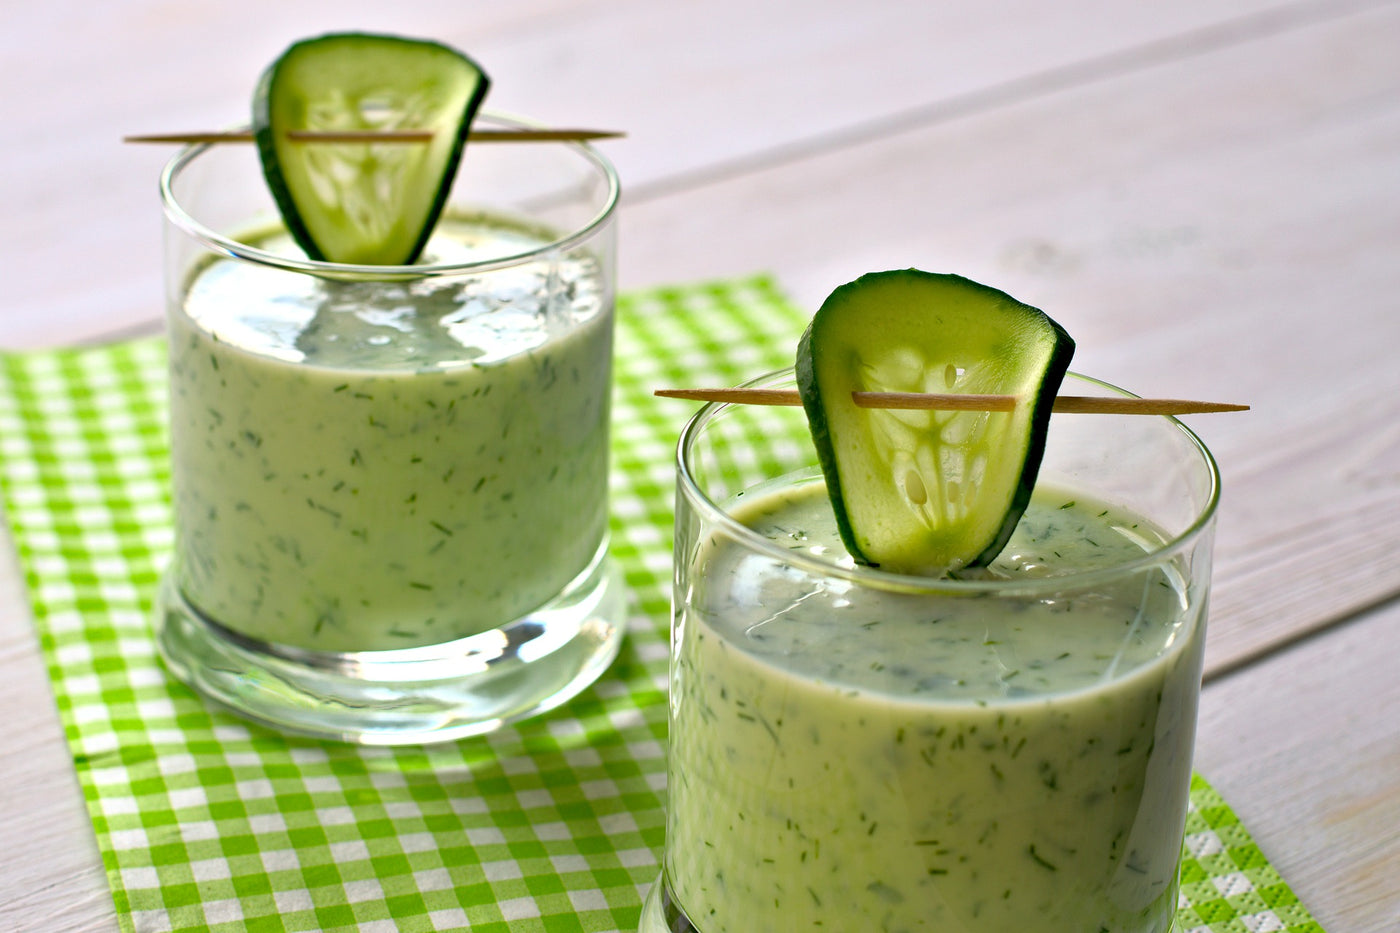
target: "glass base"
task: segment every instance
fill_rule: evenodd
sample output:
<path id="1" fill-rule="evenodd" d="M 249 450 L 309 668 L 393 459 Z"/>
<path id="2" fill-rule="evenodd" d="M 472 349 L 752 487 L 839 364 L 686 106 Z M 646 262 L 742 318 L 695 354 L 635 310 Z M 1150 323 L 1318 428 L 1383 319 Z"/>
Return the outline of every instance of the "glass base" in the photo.
<path id="1" fill-rule="evenodd" d="M 671 893 L 663 871 L 650 889 L 643 903 L 638 933 L 701 933 L 675 901 Z M 1173 919 L 1165 933 L 1179 933 L 1184 928 Z"/>
<path id="2" fill-rule="evenodd" d="M 284 732 L 367 745 L 402 745 L 436 743 L 484 733 L 558 706 L 592 684 L 616 657 L 625 629 L 624 587 L 603 549 L 592 565 L 551 603 L 503 627 L 444 644 L 416 648 L 352 653 L 319 652 L 262 642 L 241 635 L 208 618 L 185 599 L 171 571 L 162 580 L 155 607 L 157 649 L 169 670 L 183 682 L 239 715 Z"/>
<path id="3" fill-rule="evenodd" d="M 663 872 L 652 886 L 644 902 L 640 920 L 639 933 L 698 933 L 696 928 L 672 897 Z"/>

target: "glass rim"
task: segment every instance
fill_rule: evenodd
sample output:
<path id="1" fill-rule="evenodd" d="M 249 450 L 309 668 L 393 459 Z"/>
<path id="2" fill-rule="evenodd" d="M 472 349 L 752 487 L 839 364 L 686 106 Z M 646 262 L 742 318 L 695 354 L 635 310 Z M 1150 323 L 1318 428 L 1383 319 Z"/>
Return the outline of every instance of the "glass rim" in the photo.
<path id="1" fill-rule="evenodd" d="M 612 163 L 589 143 L 580 141 L 557 141 L 539 145 L 560 145 L 574 150 L 600 171 L 607 184 L 607 191 L 601 207 L 582 225 L 548 242 L 532 248 L 492 259 L 463 263 L 389 265 L 349 264 L 293 257 L 262 250 L 219 233 L 198 220 L 183 207 L 174 189 L 180 174 L 202 154 L 214 147 L 212 143 L 191 144 L 182 149 L 166 163 L 159 177 L 159 191 L 165 215 L 176 227 L 214 251 L 261 266 L 323 277 L 422 278 L 492 271 L 517 265 L 575 247 L 591 238 L 613 215 L 620 200 L 620 179 Z M 505 128 L 546 129 L 545 125 L 522 117 L 483 111 L 478 117 Z M 250 127 L 243 125 L 233 129 L 245 131 Z"/>
<path id="2" fill-rule="evenodd" d="M 677 441 L 675 463 L 678 495 L 683 495 L 705 519 L 751 550 L 809 572 L 863 586 L 901 592 L 943 595 L 983 595 L 1022 596 L 1090 587 L 1161 564 L 1168 556 L 1188 549 L 1210 529 L 1219 505 L 1220 475 L 1216 460 L 1199 436 L 1179 419 L 1164 415 L 1126 417 L 1162 419 L 1186 438 L 1206 470 L 1209 486 L 1205 501 L 1188 527 L 1140 556 L 1110 566 L 1026 580 L 937 578 L 893 572 L 859 564 L 847 569 L 824 559 L 790 550 L 745 526 L 702 490 L 687 456 L 703 428 L 734 403 L 708 402 L 687 421 Z M 1107 382 L 1074 371 L 1065 376 L 1121 397 L 1134 398 L 1140 396 Z M 793 366 L 766 373 L 742 384 L 743 388 L 765 387 L 794 374 Z"/>

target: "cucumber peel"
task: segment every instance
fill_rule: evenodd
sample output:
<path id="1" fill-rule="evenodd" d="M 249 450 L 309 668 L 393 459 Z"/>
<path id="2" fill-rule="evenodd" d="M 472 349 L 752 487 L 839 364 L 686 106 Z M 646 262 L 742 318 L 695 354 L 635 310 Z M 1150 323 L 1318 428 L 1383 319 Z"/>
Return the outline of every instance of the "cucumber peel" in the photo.
<path id="1" fill-rule="evenodd" d="M 291 45 L 262 75 L 253 100 L 253 130 L 266 181 L 290 234 L 311 259 L 350 264 L 397 265 L 415 262 L 429 238 L 451 189 L 472 121 L 489 87 L 489 78 L 474 61 L 453 48 L 431 41 L 364 33 L 337 33 L 306 39 Z M 348 131 L 398 129 L 431 130 L 431 142 L 299 142 L 287 138 L 289 130 Z"/>
<path id="2" fill-rule="evenodd" d="M 1027 505 L 1041 461 L 1051 410 L 1074 349 L 1073 339 L 1046 314 L 997 290 L 960 277 L 910 269 L 868 274 L 831 292 L 799 342 L 796 363 L 798 387 L 844 545 L 857 561 L 896 572 L 930 575 L 988 564 L 1001 551 Z M 855 406 L 852 391 L 884 391 L 1014 395 L 1018 400 L 1013 412 L 868 409 Z"/>

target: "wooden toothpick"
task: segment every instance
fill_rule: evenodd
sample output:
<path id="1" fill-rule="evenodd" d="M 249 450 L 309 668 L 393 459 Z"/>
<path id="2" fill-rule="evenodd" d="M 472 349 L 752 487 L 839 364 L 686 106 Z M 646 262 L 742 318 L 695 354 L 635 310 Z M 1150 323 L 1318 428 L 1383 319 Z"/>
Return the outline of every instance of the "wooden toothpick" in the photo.
<path id="1" fill-rule="evenodd" d="M 432 130 L 356 130 L 332 131 L 291 130 L 285 134 L 288 139 L 301 142 L 339 143 L 419 143 L 431 141 L 434 135 Z M 468 139 L 473 142 L 510 142 L 587 141 L 623 137 L 622 132 L 579 129 L 525 129 L 491 130 L 471 130 Z M 128 135 L 123 140 L 129 143 L 221 144 L 226 143 L 250 143 L 254 141 L 253 133 L 246 131 Z"/>
<path id="2" fill-rule="evenodd" d="M 1248 410 L 1249 405 L 1178 399 L 1149 399 L 1116 397 L 1060 396 L 1055 399 L 1052 411 L 1059 413 L 1091 413 L 1171 415 L 1239 411 Z M 857 407 L 917 410 L 1012 411 L 1019 400 L 1014 395 L 984 395 L 856 391 L 851 394 Z M 797 390 L 724 388 L 702 389 L 661 389 L 654 392 L 656 396 L 700 401 L 783 406 L 796 406 L 802 404 Z"/>

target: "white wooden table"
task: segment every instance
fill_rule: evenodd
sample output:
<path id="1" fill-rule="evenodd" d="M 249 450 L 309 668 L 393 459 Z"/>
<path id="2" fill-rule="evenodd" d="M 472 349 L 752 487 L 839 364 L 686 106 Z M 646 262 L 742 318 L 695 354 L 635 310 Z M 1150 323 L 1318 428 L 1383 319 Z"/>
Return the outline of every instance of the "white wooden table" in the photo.
<path id="1" fill-rule="evenodd" d="M 294 38 L 356 27 L 438 37 L 470 50 L 493 74 L 492 107 L 556 123 L 626 129 L 628 139 L 605 145 L 623 175 L 621 287 L 771 271 L 805 307 L 863 271 L 908 266 L 963 273 L 1045 308 L 1077 337 L 1076 368 L 1144 393 L 1250 402 L 1253 412 L 1192 420 L 1221 462 L 1225 484 L 1197 765 L 1232 805 L 1285 878 L 1330 933 L 1400 929 L 1400 528 L 1400 1 L 1176 0 L 1172 3 L 907 0 L 513 0 L 180 4 L 143 0 L 52 0 L 8 7 L 0 44 L 3 72 L 0 347 L 18 349 L 97 341 L 158 329 L 162 298 L 156 175 L 169 151 L 121 145 L 123 133 L 205 128 L 244 120 L 256 74 Z M 0 930 L 115 930 L 114 909 L 55 712 L 12 552 L 0 564 Z"/>

